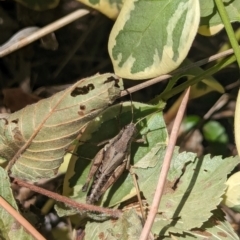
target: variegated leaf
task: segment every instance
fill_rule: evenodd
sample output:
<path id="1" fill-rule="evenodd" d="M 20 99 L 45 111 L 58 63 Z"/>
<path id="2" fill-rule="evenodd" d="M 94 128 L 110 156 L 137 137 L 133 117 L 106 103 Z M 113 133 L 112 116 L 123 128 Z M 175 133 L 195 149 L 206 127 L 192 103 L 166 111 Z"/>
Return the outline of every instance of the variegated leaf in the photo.
<path id="1" fill-rule="evenodd" d="M 222 22 L 221 18 L 218 13 L 214 0 L 207 0 L 209 1 L 204 0 L 200 0 L 201 17 L 200 26 L 198 32 L 203 35 L 208 36 L 214 35 L 215 34 L 222 30 L 224 26 Z M 233 22 L 240 21 L 240 1 L 238 0 L 228 1 L 230 0 L 223 0 L 224 5 L 229 17 L 230 21 Z"/>
<path id="2" fill-rule="evenodd" d="M 76 0 L 80 2 L 81 2 L 90 7 L 99 11 L 108 17 L 112 19 L 116 19 L 122 7 L 124 0 L 114 0 L 110 1 L 106 0 Z"/>
<path id="3" fill-rule="evenodd" d="M 178 67 L 185 58 L 190 48 L 197 31 L 200 17 L 199 1 L 193 0 L 177 0 L 173 1 L 165 0 L 148 1 L 140 0 L 134 1 L 130 0 L 126 0 L 114 26 L 110 35 L 108 47 L 114 68 L 116 74 L 124 78 L 137 79 L 144 79 L 153 77 L 170 72 Z"/>

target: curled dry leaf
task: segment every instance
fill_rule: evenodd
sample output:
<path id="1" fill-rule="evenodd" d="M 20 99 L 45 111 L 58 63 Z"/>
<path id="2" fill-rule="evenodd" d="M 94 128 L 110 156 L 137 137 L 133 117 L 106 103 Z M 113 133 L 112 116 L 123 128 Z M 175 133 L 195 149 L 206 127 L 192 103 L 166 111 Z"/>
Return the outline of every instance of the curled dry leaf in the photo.
<path id="1" fill-rule="evenodd" d="M 88 122 L 94 118 L 118 97 L 122 88 L 122 81 L 112 74 L 106 74 L 102 75 L 96 75 L 92 77 L 81 80 L 65 90 L 56 94 L 50 98 L 42 100 L 35 104 L 28 106 L 21 110 L 10 115 L 6 118 L 0 119 L 0 158 L 10 161 L 11 172 L 14 177 L 22 178 L 33 181 L 44 178 L 49 178 L 55 175 L 62 161 L 66 149 L 76 137 L 82 128 L 86 126 Z"/>
<path id="2" fill-rule="evenodd" d="M 3 89 L 2 91 L 4 99 L 3 100 L 3 104 L 13 112 L 17 111 L 30 104 L 32 104 L 37 102 L 41 99 L 37 96 L 32 94 L 25 93 L 21 88 L 6 88 L 8 89 Z"/>

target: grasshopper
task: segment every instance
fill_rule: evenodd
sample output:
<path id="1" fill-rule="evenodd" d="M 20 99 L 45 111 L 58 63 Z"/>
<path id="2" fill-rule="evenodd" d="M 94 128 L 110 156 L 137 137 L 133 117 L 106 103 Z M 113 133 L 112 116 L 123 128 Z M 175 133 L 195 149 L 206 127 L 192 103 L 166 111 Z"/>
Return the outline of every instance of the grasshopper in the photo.
<path id="1" fill-rule="evenodd" d="M 115 183 L 125 169 L 129 169 L 130 159 L 129 157 L 130 153 L 131 144 L 137 132 L 136 125 L 132 122 L 125 126 L 114 138 L 110 139 L 106 145 L 97 153 L 93 160 L 87 180 L 82 189 L 82 191 L 87 191 L 90 182 L 93 177 L 94 179 L 90 189 L 88 193 L 86 203 L 92 204 L 98 201 L 99 199 L 111 185 Z M 133 115 L 133 108 L 132 113 Z"/>

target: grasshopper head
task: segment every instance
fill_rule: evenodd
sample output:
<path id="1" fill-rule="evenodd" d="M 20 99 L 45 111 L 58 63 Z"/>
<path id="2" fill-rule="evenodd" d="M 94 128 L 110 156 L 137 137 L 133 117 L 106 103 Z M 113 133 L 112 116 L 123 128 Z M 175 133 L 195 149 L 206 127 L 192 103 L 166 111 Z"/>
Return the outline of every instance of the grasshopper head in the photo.
<path id="1" fill-rule="evenodd" d="M 131 138 L 137 133 L 137 129 L 134 123 L 131 123 L 129 124 L 125 127 L 126 135 L 130 136 L 128 137 Z"/>

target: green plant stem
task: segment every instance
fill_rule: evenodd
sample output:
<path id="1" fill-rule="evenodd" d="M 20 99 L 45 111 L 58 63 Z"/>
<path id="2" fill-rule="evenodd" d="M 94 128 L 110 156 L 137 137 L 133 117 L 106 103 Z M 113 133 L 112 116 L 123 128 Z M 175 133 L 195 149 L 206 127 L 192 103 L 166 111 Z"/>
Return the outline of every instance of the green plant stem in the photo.
<path id="1" fill-rule="evenodd" d="M 239 68 L 240 66 L 240 49 L 237 41 L 231 24 L 229 18 L 222 0 L 215 0 L 215 3 L 217 7 L 218 11 L 223 23 L 225 28 L 230 42 L 234 51 L 238 64 Z"/>
<path id="2" fill-rule="evenodd" d="M 236 61 L 236 59 L 235 55 L 234 55 L 230 57 L 224 60 L 223 60 L 196 77 L 193 78 L 185 82 L 171 90 L 162 95 L 162 99 L 166 101 L 167 100 L 173 96 L 183 91 L 188 88 L 188 87 L 198 83 L 199 82 L 206 77 L 212 75 L 222 69 Z"/>

